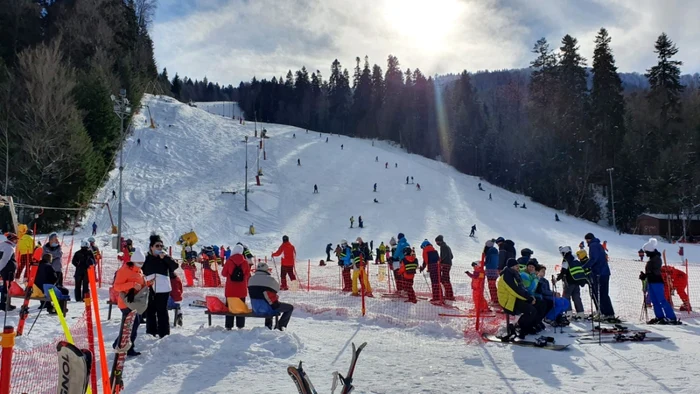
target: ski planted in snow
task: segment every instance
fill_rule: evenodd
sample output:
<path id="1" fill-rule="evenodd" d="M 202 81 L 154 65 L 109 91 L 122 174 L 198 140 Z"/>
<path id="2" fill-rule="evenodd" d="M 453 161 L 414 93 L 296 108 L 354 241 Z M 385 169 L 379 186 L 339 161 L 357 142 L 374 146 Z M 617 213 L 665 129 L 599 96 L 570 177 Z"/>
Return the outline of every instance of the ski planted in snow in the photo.
<path id="1" fill-rule="evenodd" d="M 339 372 L 334 373 L 334 379 L 332 387 L 332 392 L 334 392 L 339 380 L 342 387 L 340 394 L 349 394 L 353 391 L 354 387 L 352 384 L 353 380 L 354 370 L 359 356 L 361 352 L 368 343 L 364 342 L 360 346 L 356 348 L 355 343 L 352 344 L 353 354 L 350 366 L 348 372 L 344 378 Z"/>
<path id="2" fill-rule="evenodd" d="M 25 323 L 29 314 L 29 303 L 31 298 L 35 276 L 38 269 L 35 269 L 32 274 L 31 265 L 26 269 L 29 269 L 31 274 L 29 275 L 29 279 L 26 285 L 25 291 L 25 295 L 21 308 L 20 306 L 19 316 L 20 318 L 18 323 L 16 336 L 22 336 Z M 9 304 L 9 295 L 7 301 Z"/>
<path id="3" fill-rule="evenodd" d="M 541 337 L 534 341 L 530 341 L 517 339 L 511 340 L 504 338 L 500 338 L 494 335 L 483 334 L 483 338 L 487 341 L 513 345 L 545 349 L 558 351 L 563 350 L 569 347 L 569 345 L 558 345 L 550 342 L 548 337 Z"/>
<path id="4" fill-rule="evenodd" d="M 122 390 L 124 385 L 122 377 L 123 368 L 126 357 L 126 353 L 130 349 L 132 344 L 130 338 L 133 326 L 137 313 L 136 311 L 131 311 L 130 313 L 123 317 L 120 329 L 120 342 L 116 351 L 110 378 L 111 385 L 113 394 L 117 394 Z"/>
<path id="5" fill-rule="evenodd" d="M 302 365 L 302 361 L 299 361 L 298 367 L 290 366 L 287 368 L 287 372 L 295 384 L 298 390 L 299 394 L 318 394 L 314 387 L 310 380 L 310 379 L 303 369 Z"/>
<path id="6" fill-rule="evenodd" d="M 632 334 L 622 334 L 622 333 L 614 335 L 602 337 L 603 338 L 591 337 L 581 337 L 576 340 L 581 344 L 600 343 L 608 343 L 631 342 L 654 342 L 663 341 L 669 339 L 666 337 L 647 337 L 645 332 L 637 332 Z"/>

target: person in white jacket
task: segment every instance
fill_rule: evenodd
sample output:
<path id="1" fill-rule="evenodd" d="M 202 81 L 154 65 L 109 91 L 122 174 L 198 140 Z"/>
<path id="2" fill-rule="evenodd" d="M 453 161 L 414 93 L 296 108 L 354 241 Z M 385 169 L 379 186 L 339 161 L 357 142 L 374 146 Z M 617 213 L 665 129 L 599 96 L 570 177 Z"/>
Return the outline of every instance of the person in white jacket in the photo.
<path id="1" fill-rule="evenodd" d="M 1 309 L 7 312 L 16 309 L 16 307 L 12 306 L 7 296 L 7 293 L 15 274 L 17 267 L 15 259 L 15 248 L 18 241 L 18 236 L 13 233 L 8 233 L 5 240 L 0 243 L 0 275 L 4 282 L 0 298 L 0 309 Z"/>
<path id="2" fill-rule="evenodd" d="M 160 236 L 154 234 L 150 236 L 150 249 L 146 257 L 142 268 L 142 272 L 147 280 L 151 283 L 151 292 L 146 313 L 146 332 L 151 335 L 160 337 L 161 338 L 170 334 L 170 328 L 169 317 L 167 308 L 168 300 L 172 287 L 170 283 L 170 278 L 176 276 L 175 272 L 179 266 L 165 251 L 163 242 Z"/>

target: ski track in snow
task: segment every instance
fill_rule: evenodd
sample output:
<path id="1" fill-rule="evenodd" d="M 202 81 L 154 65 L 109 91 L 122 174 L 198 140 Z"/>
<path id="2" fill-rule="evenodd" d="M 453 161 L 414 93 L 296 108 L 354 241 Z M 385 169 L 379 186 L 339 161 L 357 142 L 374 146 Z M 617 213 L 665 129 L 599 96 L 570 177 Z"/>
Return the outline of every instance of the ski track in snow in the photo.
<path id="1" fill-rule="evenodd" d="M 530 247 L 540 262 L 551 268 L 560 261 L 557 246 L 567 244 L 575 247 L 588 231 L 608 242 L 611 257 L 633 259 L 648 236 L 618 235 L 609 229 L 559 213 L 562 222 L 554 222 L 554 210 L 481 181 L 485 191 L 476 189 L 480 179 L 462 174 L 443 163 L 408 154 L 390 144 L 349 138 L 286 126 L 258 123 L 257 129 L 267 128 L 269 138 L 265 140 L 267 161 L 260 156 L 263 186 L 255 186 L 257 152 L 253 121 L 243 125 L 221 115 L 221 103 L 199 103 L 196 109 L 169 99 L 145 95 L 144 102 L 149 105 L 158 127 L 150 130 L 144 113 L 134 116 L 134 131 L 124 145 L 124 233 L 145 249 L 150 231 L 158 231 L 168 245 L 175 245 L 178 236 L 194 228 L 203 244 L 233 244 L 241 239 L 258 257 L 267 256 L 278 247 L 282 234 L 289 235 L 301 261 L 325 259 L 325 245 L 362 236 L 365 241 L 374 240 L 376 247 L 401 231 L 416 249 L 422 240 L 442 233 L 454 252 L 458 272 L 480 257 L 485 239 L 501 236 L 515 240 L 517 249 Z M 694 394 L 700 381 L 697 372 L 700 328 L 694 322 L 680 327 L 651 327 L 654 333 L 670 337 L 667 342 L 582 345 L 566 334 L 557 335 L 557 343 L 573 343 L 568 350 L 557 352 L 497 344 L 467 345 L 460 330 L 433 322 L 399 325 L 378 317 L 350 317 L 344 309 L 319 308 L 304 301 L 303 294 L 283 294 L 283 298 L 299 301 L 287 332 L 267 331 L 261 319 L 247 319 L 245 330 L 224 331 L 224 317 L 213 317 L 214 327 L 208 327 L 203 309 L 186 306 L 210 293 L 223 298 L 223 289 L 185 289 L 184 327 L 171 329 L 172 335 L 158 340 L 146 335 L 142 325 L 136 347 L 144 354 L 125 363 L 126 392 L 163 393 L 295 393 L 295 388 L 285 369 L 301 360 L 319 393 L 330 392 L 332 371 L 348 372 L 351 343 L 369 342 L 359 359 L 354 382 L 357 393 L 546 393 L 591 391 L 607 393 L 669 392 Z M 61 334 L 55 317 L 41 317 L 31 335 L 17 339 L 18 348 L 29 349 Z M 110 219 L 106 208 L 90 210 L 84 222 L 86 231 L 75 238 L 87 237 L 93 220 L 99 225 L 98 242 L 108 258 L 117 254 L 108 248 Z M 115 225 L 117 220 L 117 200 L 111 200 L 111 191 L 118 188 L 118 169 L 114 169 L 94 200 L 110 202 Z M 106 342 L 111 362 L 111 344 L 117 333 L 119 319 L 106 320 L 106 305 L 101 302 Z M 244 135 L 249 135 L 248 151 L 249 213 L 243 210 L 245 152 Z M 700 246 L 685 246 L 689 261 L 700 263 Z M 680 261 L 675 245 L 663 244 L 670 261 Z M 69 318 L 78 314 L 82 305 L 71 303 Z M 110 280 L 117 267 L 105 267 L 104 277 Z M 421 185 L 422 191 L 404 181 L 408 175 Z M 528 210 L 512 207 L 515 200 L 528 203 Z M 467 237 L 472 224 L 477 224 L 476 238 Z M 357 216 L 363 216 L 365 229 L 357 229 Z M 250 223 L 256 226 L 256 236 L 247 235 Z M 106 285 L 99 293 L 102 300 L 108 297 Z M 355 228 L 349 229 L 349 216 L 355 216 Z M 466 287 L 455 290 L 461 295 L 471 290 Z M 34 317 L 36 302 L 32 302 L 30 320 Z M 318 185 L 320 194 L 312 194 L 314 183 Z M 611 287 L 613 303 L 618 289 Z M 372 192 L 373 183 L 379 184 L 377 193 Z M 238 191 L 234 196 L 221 191 Z M 16 320 L 16 312 L 7 318 Z"/>

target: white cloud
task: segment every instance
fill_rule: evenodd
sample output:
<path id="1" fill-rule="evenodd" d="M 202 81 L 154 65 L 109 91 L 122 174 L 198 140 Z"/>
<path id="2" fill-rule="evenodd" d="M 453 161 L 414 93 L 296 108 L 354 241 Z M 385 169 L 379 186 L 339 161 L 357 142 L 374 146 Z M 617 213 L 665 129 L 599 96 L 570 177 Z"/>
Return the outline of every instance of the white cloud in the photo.
<path id="1" fill-rule="evenodd" d="M 388 53 L 397 56 L 403 69 L 418 67 L 426 74 L 524 67 L 531 61 L 530 49 L 537 38 L 545 36 L 556 49 L 564 33 L 579 39 L 583 56 L 591 60 L 595 33 L 602 25 L 609 30 L 613 40 L 612 44 L 620 70 L 642 72 L 654 63 L 653 42 L 665 30 L 680 48 L 678 59 L 684 61 L 684 72 L 700 71 L 700 51 L 694 43 L 700 32 L 700 26 L 694 19 L 700 12 L 700 2 L 695 0 L 670 0 L 666 2 L 651 0 L 595 0 L 584 2 L 573 0 L 362 0 L 251 0 L 209 0 L 205 6 L 189 7 L 186 16 L 175 17 L 171 6 L 160 8 L 152 31 L 159 67 L 169 67 L 169 73 L 200 79 L 206 75 L 212 81 L 236 84 L 241 80 L 285 75 L 288 69 L 295 70 L 305 66 L 311 71 L 319 69 L 326 78 L 333 60 L 337 57 L 348 70 L 354 67 L 354 58 L 368 55 L 371 62 L 384 67 Z"/>

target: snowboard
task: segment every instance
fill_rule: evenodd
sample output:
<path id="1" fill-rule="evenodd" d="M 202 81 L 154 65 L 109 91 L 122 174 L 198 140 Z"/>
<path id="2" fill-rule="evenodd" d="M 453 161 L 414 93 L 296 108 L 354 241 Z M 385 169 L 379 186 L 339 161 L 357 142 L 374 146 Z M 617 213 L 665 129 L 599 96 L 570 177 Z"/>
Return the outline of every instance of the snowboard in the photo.
<path id="1" fill-rule="evenodd" d="M 571 345 L 560 345 L 549 343 L 543 346 L 538 345 L 536 342 L 524 340 L 516 339 L 512 341 L 505 341 L 498 337 L 494 335 L 483 334 L 483 338 L 487 341 L 519 346 L 537 348 L 558 351 L 560 351 L 568 348 Z"/>
<path id="2" fill-rule="evenodd" d="M 122 374 L 127 352 L 132 346 L 130 338 L 133 326 L 133 322 L 137 315 L 137 311 L 132 311 L 124 317 L 123 316 L 120 329 L 121 339 L 115 354 L 112 370 L 110 376 L 110 380 L 113 394 L 117 394 L 123 389 L 124 385 Z"/>
<path id="3" fill-rule="evenodd" d="M 641 332 L 638 333 L 610 335 L 603 337 L 582 337 L 577 339 L 578 342 L 582 344 L 610 343 L 633 342 L 656 342 L 663 341 L 669 339 L 666 337 L 647 337 L 645 333 Z"/>

